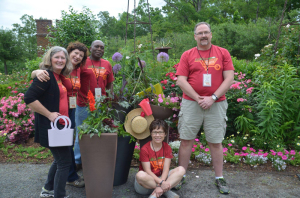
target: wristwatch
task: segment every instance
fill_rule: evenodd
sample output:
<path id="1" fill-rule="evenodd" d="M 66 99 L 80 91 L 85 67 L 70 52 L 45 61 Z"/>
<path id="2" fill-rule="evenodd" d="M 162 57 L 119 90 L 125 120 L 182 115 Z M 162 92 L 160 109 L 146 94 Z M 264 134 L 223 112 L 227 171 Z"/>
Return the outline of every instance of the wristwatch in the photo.
<path id="1" fill-rule="evenodd" d="M 214 101 L 218 100 L 218 98 L 215 94 L 211 94 L 213 95 L 211 96 Z"/>

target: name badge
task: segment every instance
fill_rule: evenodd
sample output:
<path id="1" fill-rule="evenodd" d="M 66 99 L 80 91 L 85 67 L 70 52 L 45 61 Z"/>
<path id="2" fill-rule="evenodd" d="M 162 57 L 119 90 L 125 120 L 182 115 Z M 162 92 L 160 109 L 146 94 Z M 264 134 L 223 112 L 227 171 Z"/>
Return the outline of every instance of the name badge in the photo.
<path id="1" fill-rule="evenodd" d="M 211 87 L 211 74 L 203 74 L 203 87 Z"/>
<path id="2" fill-rule="evenodd" d="M 101 94 L 102 96 L 101 88 L 95 88 L 95 98 L 96 100 L 100 100 Z"/>
<path id="3" fill-rule="evenodd" d="M 72 97 L 69 97 L 69 108 L 72 109 L 76 108 L 76 96 Z"/>

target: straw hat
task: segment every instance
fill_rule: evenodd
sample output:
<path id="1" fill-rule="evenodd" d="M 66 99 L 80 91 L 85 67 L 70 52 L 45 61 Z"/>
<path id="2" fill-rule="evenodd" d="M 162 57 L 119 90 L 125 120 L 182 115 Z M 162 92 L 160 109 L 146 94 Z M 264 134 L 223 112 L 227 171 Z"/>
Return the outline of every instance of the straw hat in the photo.
<path id="1" fill-rule="evenodd" d="M 124 125 L 126 131 L 136 138 L 139 139 L 144 139 L 150 136 L 150 132 L 149 127 L 151 123 L 154 119 L 153 115 L 143 117 L 141 116 L 142 108 L 138 108 L 129 112 L 126 117 Z"/>

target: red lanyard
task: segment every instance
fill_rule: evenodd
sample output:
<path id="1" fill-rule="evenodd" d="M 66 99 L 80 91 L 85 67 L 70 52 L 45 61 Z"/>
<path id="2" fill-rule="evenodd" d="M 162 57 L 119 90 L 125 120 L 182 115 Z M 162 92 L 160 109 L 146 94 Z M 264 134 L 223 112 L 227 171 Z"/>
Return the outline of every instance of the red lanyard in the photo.
<path id="1" fill-rule="evenodd" d="M 93 72 L 95 75 L 96 77 L 97 75 L 96 74 L 98 73 L 96 73 L 94 64 L 92 60 L 91 60 L 93 68 Z M 99 70 L 99 71 L 98 75 L 99 73 L 98 77 L 96 78 L 97 82 L 97 87 L 99 87 L 98 82 L 100 75 L 100 68 Z M 100 60 L 100 64 L 99 69 L 100 67 L 101 69 L 101 58 Z"/>

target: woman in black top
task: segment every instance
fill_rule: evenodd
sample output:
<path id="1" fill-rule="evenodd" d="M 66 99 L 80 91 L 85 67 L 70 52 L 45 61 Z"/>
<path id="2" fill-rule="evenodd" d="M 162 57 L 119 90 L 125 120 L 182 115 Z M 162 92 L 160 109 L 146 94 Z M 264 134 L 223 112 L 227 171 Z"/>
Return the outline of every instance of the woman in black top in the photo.
<path id="1" fill-rule="evenodd" d="M 54 158 L 54 161 L 50 168 L 45 186 L 42 189 L 40 197 L 50 197 L 61 198 L 66 197 L 65 187 L 72 158 L 70 153 L 68 147 L 49 147 L 48 140 L 48 129 L 51 129 L 50 121 L 54 122 L 59 115 L 64 115 L 68 116 L 68 108 L 67 93 L 65 87 L 61 84 L 60 75 L 68 76 L 73 69 L 66 49 L 58 46 L 53 47 L 46 53 L 40 66 L 41 69 L 47 69 L 50 76 L 50 80 L 46 82 L 40 82 L 36 77 L 33 81 L 30 87 L 26 93 L 24 99 L 29 108 L 35 111 L 35 142 L 39 142 L 41 146 L 48 147 L 52 153 Z M 62 127 L 62 123 L 58 124 L 58 128 Z"/>

